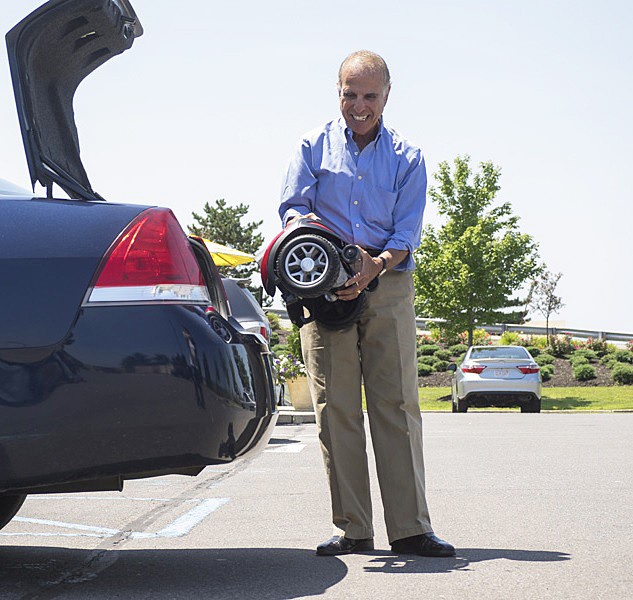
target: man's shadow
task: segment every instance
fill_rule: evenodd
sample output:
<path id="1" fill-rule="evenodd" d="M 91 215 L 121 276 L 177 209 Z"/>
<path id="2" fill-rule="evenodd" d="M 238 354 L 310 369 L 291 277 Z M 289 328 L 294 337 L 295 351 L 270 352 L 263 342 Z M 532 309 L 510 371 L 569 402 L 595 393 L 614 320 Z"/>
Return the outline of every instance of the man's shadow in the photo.
<path id="1" fill-rule="evenodd" d="M 110 597 L 114 589 L 120 598 L 149 597 L 155 598 L 202 597 L 206 599 L 247 598 L 259 589 L 268 600 L 283 600 L 321 595 L 344 579 L 348 572 L 346 563 L 337 557 L 316 557 L 313 550 L 293 548 L 257 548 L 82 550 L 57 547 L 0 546 L 0 597 L 84 597 Z M 365 573 L 445 573 L 466 569 L 472 563 L 502 559 L 526 562 L 547 562 L 569 560 L 570 555 L 558 552 L 467 548 L 458 550 L 458 556 L 453 558 L 434 558 L 411 556 L 396 556 L 387 551 L 375 551 L 356 556 L 372 564 L 364 567 Z"/>
<path id="2" fill-rule="evenodd" d="M 469 566 L 473 563 L 502 559 L 524 562 L 553 562 L 570 560 L 571 556 L 566 553 L 551 551 L 504 549 L 457 548 L 457 556 L 449 558 L 439 558 L 421 557 L 413 555 L 400 555 L 396 556 L 390 553 L 377 551 L 370 553 L 376 557 L 371 559 L 372 565 L 365 567 L 365 572 L 398 573 L 436 573 L 449 572 L 457 570 L 468 570 Z"/>

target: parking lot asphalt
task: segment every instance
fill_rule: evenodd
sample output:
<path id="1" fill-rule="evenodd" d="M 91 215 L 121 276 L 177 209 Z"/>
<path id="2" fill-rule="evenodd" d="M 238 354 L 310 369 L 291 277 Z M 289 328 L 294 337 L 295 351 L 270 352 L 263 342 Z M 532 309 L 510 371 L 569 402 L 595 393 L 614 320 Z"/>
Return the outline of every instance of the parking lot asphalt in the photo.
<path id="1" fill-rule="evenodd" d="M 127 483 L 123 493 L 108 492 L 30 497 L 14 521 L 0 532 L 0 599 L 71 598 L 220 598 L 224 599 L 359 598 L 623 599 L 633 597 L 633 578 L 629 566 L 633 561 L 633 414 L 533 414 L 480 412 L 472 414 L 424 414 L 427 491 L 436 533 L 457 546 L 457 557 L 446 559 L 395 556 L 389 552 L 375 475 L 372 470 L 377 549 L 370 553 L 340 557 L 315 557 L 314 546 L 331 535 L 328 495 L 314 423 L 278 425 L 266 451 L 255 459 L 205 469 L 197 478 L 172 476 Z"/>

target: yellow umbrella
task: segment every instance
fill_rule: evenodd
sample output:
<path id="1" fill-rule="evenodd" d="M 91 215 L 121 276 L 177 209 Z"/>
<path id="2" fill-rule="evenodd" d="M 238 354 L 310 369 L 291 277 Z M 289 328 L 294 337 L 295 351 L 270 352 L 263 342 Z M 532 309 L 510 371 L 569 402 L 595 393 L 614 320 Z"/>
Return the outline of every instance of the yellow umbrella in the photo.
<path id="1" fill-rule="evenodd" d="M 214 242 L 204 238 L 203 240 L 213 259 L 216 266 L 221 267 L 227 266 L 232 267 L 250 262 L 255 260 L 254 256 L 226 246 Z"/>

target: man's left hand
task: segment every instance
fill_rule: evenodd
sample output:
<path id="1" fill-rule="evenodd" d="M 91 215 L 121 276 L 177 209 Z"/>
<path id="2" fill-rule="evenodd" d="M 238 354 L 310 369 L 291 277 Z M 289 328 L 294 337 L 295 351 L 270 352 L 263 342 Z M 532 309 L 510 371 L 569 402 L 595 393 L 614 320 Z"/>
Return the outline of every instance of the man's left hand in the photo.
<path id="1" fill-rule="evenodd" d="M 360 264 L 360 268 L 357 273 L 346 281 L 343 287 L 335 293 L 340 300 L 347 301 L 356 299 L 360 294 L 369 284 L 373 279 L 381 273 L 382 269 L 382 261 L 378 258 L 373 258 L 363 249 L 359 247 L 360 252 L 360 256 L 358 260 Z"/>

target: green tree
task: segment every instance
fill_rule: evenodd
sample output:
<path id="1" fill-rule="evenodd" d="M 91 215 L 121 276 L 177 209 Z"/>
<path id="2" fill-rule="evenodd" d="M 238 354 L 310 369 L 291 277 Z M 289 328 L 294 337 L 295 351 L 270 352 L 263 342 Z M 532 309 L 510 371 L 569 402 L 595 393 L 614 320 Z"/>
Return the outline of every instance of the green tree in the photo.
<path id="1" fill-rule="evenodd" d="M 194 212 L 191 214 L 196 224 L 188 226 L 190 233 L 250 254 L 255 254 L 260 248 L 264 241 L 264 236 L 257 231 L 264 221 L 242 223 L 242 218 L 248 214 L 248 207 L 242 203 L 236 206 L 227 206 L 225 199 L 217 199 L 214 207 L 205 202 L 202 216 Z M 259 267 L 254 261 L 237 267 L 219 267 L 221 274 L 226 277 L 237 278 L 249 278 Z"/>
<path id="2" fill-rule="evenodd" d="M 449 336 L 468 331 L 468 342 L 472 345 L 473 329 L 487 324 L 514 322 L 525 311 L 518 310 L 526 301 L 512 295 L 539 272 L 537 245 L 531 236 L 518 232 L 518 217 L 512 215 L 510 203 L 492 206 L 499 188 L 500 169 L 490 162 L 480 163 L 480 171 L 472 175 L 468 155 L 454 159 L 453 171 L 447 162 L 442 162 L 435 176 L 438 186 L 429 190 L 429 195 L 437 203 L 439 214 L 446 218 L 445 224 L 438 230 L 431 226 L 425 228 L 421 246 L 414 254 L 415 264 L 416 310 L 418 314 L 442 319 L 446 321 L 442 327 Z"/>
<path id="3" fill-rule="evenodd" d="M 555 274 L 545 270 L 533 283 L 534 292 L 530 304 L 530 308 L 539 312 L 546 318 L 546 337 L 549 341 L 549 320 L 551 315 L 559 311 L 564 305 L 561 298 L 555 294 L 556 287 L 563 273 Z"/>

